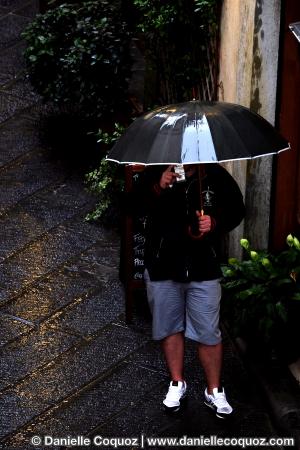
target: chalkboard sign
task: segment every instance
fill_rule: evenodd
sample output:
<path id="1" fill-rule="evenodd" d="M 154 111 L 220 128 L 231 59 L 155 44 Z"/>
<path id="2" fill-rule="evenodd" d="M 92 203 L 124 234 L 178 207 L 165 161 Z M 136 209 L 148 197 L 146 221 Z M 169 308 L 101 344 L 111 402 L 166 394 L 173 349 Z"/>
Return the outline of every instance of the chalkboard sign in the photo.
<path id="1" fill-rule="evenodd" d="M 132 236 L 133 242 L 133 280 L 143 280 L 144 264 L 144 250 L 145 238 L 144 233 L 146 222 L 146 217 L 138 217 L 133 220 L 133 238 Z"/>
<path id="2" fill-rule="evenodd" d="M 126 213 L 125 218 L 123 240 L 123 267 L 122 269 L 125 288 L 126 304 L 125 306 L 126 310 L 126 321 L 130 322 L 132 318 L 132 309 L 135 290 L 144 288 L 143 274 L 144 270 L 144 254 L 145 236 L 146 216 L 136 214 Z M 144 166 L 136 165 L 128 165 L 125 169 L 125 191 L 128 193 L 134 192 L 137 187 L 139 178 L 144 169 Z"/>

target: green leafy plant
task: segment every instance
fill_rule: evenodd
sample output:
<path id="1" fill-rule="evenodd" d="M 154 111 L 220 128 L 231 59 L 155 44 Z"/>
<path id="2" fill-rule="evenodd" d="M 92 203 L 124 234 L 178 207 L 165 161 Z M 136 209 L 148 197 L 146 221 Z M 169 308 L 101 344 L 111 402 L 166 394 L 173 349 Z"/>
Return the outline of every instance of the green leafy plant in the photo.
<path id="1" fill-rule="evenodd" d="M 95 134 L 98 143 L 102 143 L 108 146 L 110 146 L 115 143 L 116 140 L 123 134 L 125 130 L 124 126 L 118 123 L 114 123 L 114 130 L 110 133 L 106 132 L 102 129 L 100 128 Z"/>
<path id="2" fill-rule="evenodd" d="M 162 2 L 158 0 L 132 0 L 136 10 L 138 30 L 143 33 L 147 66 L 147 78 L 149 94 L 146 88 L 146 103 L 151 101 L 147 97 L 155 92 L 162 103 L 172 103 L 191 99 L 193 95 L 202 98 L 209 84 L 209 93 L 214 96 L 214 86 L 210 85 L 211 76 L 217 66 L 217 52 L 216 39 L 218 23 L 218 0 L 175 0 L 171 2 Z"/>
<path id="3" fill-rule="evenodd" d="M 205 21 L 208 25 L 215 27 L 217 25 L 216 22 L 216 8 L 220 2 L 216 1 L 206 0 L 194 0 L 195 6 L 195 12 L 201 14 L 203 22 Z"/>
<path id="4" fill-rule="evenodd" d="M 241 244 L 249 257 L 242 261 L 230 257 L 227 264 L 222 267 L 224 279 L 223 285 L 225 290 L 224 307 L 224 314 L 234 334 L 257 340 L 267 348 L 276 349 L 279 338 L 288 325 L 290 310 L 300 299 L 300 241 L 291 235 L 287 237 L 288 249 L 276 255 L 263 251 L 256 251 L 251 248 L 247 239 L 242 239 Z"/>
<path id="5" fill-rule="evenodd" d="M 25 55 L 30 80 L 38 92 L 47 100 L 51 100 L 61 105 L 70 105 L 76 110 L 82 112 L 86 116 L 96 117 L 107 111 L 112 111 L 125 102 L 130 66 L 129 47 L 131 36 L 126 23 L 123 19 L 119 3 L 100 0 L 72 4 L 66 3 L 50 9 L 44 14 L 38 16 L 28 27 L 22 35 L 27 43 Z"/>
<path id="6" fill-rule="evenodd" d="M 120 166 L 103 158 L 96 169 L 86 174 L 85 178 L 88 190 L 96 195 L 98 199 L 98 202 L 95 209 L 86 216 L 86 220 L 91 220 L 104 219 L 104 221 L 113 222 L 118 215 L 119 207 L 120 193 L 124 191 L 124 174 Z M 105 132 L 100 128 L 95 134 L 97 138 L 97 142 L 102 144 L 108 149 L 123 133 L 125 129 L 121 124 L 115 123 L 114 129 L 111 133 Z"/>
<path id="7" fill-rule="evenodd" d="M 138 28 L 144 32 L 148 32 L 152 33 L 156 30 L 160 32 L 163 36 L 168 30 L 168 27 L 182 23 L 191 24 L 193 17 L 183 14 L 187 11 L 196 13 L 196 20 L 200 19 L 202 28 L 207 28 L 209 24 L 215 24 L 217 19 L 216 14 L 216 7 L 218 3 L 218 0 L 187 0 L 189 1 L 176 0 L 172 2 L 162 2 L 158 0 L 133 0 L 133 4 L 143 15 L 138 24 Z"/>

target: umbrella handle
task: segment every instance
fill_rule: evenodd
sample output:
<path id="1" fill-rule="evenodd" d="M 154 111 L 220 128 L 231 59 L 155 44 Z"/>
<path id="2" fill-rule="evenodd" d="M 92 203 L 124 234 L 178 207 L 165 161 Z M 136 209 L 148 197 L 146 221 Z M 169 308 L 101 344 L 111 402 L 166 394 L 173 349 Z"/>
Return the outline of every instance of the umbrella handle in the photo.
<path id="1" fill-rule="evenodd" d="M 203 202 L 202 191 L 202 183 L 201 168 L 199 163 L 198 168 L 198 175 L 199 187 L 200 205 L 200 213 L 202 217 L 204 214 Z"/>

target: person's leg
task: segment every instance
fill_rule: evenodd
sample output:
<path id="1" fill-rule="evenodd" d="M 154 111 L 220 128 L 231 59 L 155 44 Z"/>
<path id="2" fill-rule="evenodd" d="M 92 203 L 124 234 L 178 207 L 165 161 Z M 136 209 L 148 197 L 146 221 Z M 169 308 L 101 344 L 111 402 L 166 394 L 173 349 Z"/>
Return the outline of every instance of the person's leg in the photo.
<path id="1" fill-rule="evenodd" d="M 184 381 L 184 338 L 183 331 L 164 338 L 161 342 L 161 347 L 163 351 L 168 369 L 169 369 L 170 375 L 171 380 L 176 381 Z"/>
<path id="2" fill-rule="evenodd" d="M 186 336 L 198 342 L 198 353 L 200 361 L 205 373 L 209 393 L 214 388 L 220 386 L 222 362 L 222 350 L 221 335 L 219 327 L 219 316 L 221 293 L 221 287 L 218 279 L 201 282 L 192 282 L 187 292 L 187 313 Z"/>
<path id="3" fill-rule="evenodd" d="M 223 354 L 222 342 L 215 345 L 208 345 L 199 343 L 198 348 L 198 353 L 200 362 L 203 368 L 206 377 L 207 385 L 207 391 L 210 395 L 212 393 L 214 388 L 221 386 L 221 380 L 222 358 Z"/>
<path id="4" fill-rule="evenodd" d="M 218 279 L 197 283 L 191 283 L 187 298 L 187 313 L 186 336 L 198 342 L 198 350 L 199 358 L 205 373 L 207 384 L 204 394 L 204 403 L 215 412 L 216 416 L 223 419 L 230 416 L 232 412 L 232 408 L 227 401 L 225 392 L 221 385 L 222 351 L 221 335 L 219 327 L 219 316 L 221 293 L 221 288 Z"/>
<path id="5" fill-rule="evenodd" d="M 187 386 L 184 377 L 184 336 L 183 332 L 179 332 L 165 338 L 161 341 L 161 345 L 169 371 L 171 380 L 165 399 L 163 401 L 164 406 L 168 412 L 177 412 L 181 407 L 186 395 Z"/>
<path id="6" fill-rule="evenodd" d="M 148 301 L 152 314 L 152 331 L 153 339 L 160 341 L 162 350 L 163 351 L 170 374 L 171 380 L 166 397 L 163 401 L 165 408 L 170 412 L 174 412 L 179 410 L 186 393 L 186 384 L 183 378 L 184 350 L 184 338 L 183 334 L 185 323 L 185 305 L 183 291 L 180 283 L 176 283 L 170 280 L 162 281 L 151 281 L 149 275 L 146 270 L 145 277 Z"/>
<path id="7" fill-rule="evenodd" d="M 185 305 L 184 301 L 183 290 L 180 283 L 177 283 L 170 280 L 157 281 L 153 281 L 150 279 L 148 271 L 146 269 L 144 277 L 146 283 L 148 303 L 152 314 L 152 336 L 154 340 L 162 341 L 166 338 L 182 333 L 185 327 Z"/>

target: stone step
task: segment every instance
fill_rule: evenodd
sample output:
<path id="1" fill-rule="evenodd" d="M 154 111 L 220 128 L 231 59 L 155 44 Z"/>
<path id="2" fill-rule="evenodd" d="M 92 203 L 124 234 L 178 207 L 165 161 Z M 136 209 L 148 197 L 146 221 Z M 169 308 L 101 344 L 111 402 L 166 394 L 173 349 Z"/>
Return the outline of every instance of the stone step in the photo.
<path id="1" fill-rule="evenodd" d="M 13 13 L 18 15 L 21 16 L 29 18 L 34 18 L 40 11 L 39 4 L 39 0 L 30 0 L 32 1 L 27 0 L 29 1 L 24 1 L 18 6 L 14 9 L 13 8 Z"/>
<path id="2" fill-rule="evenodd" d="M 0 18 L 3 16 L 7 15 L 9 13 L 9 9 L 4 7 L 0 6 Z"/>
<path id="3" fill-rule="evenodd" d="M 117 243 L 101 243 L 75 257 L 73 261 L 66 264 L 42 279 L 38 279 L 36 283 L 27 289 L 0 309 L 1 326 L 0 333 L 0 347 L 7 346 L 22 336 L 30 334 L 44 322 L 53 323 L 61 329 L 66 328 L 67 332 L 85 337 L 93 333 L 122 312 L 125 304 L 123 287 L 118 280 L 119 248 Z M 85 329 L 79 328 L 82 320 L 85 324 Z M 94 307 L 100 313 L 95 315 Z M 86 315 L 80 316 L 83 310 Z M 74 313 L 74 318 L 69 314 Z"/>
<path id="4" fill-rule="evenodd" d="M 67 307 L 55 314 L 47 323 L 52 326 L 72 334 L 88 338 L 96 333 L 108 323 L 113 321 L 122 314 L 124 310 L 123 292 L 121 284 L 115 280 L 108 285 L 100 287 L 100 283 L 97 291 L 90 295 L 85 294 Z"/>
<path id="5" fill-rule="evenodd" d="M 27 44 L 23 41 L 21 41 L 12 47 L 1 52 L 0 63 L 0 86 L 16 80 L 17 76 L 24 72 L 25 68 L 25 63 L 23 55 Z"/>
<path id="6" fill-rule="evenodd" d="M 1 5 L 10 11 L 14 11 L 16 8 L 20 8 L 27 4 L 29 0 L 1 0 Z"/>
<path id="7" fill-rule="evenodd" d="M 18 253 L 7 259 L 0 264 L 0 285 L 1 289 L 0 294 L 1 303 L 6 302 L 13 297 L 19 295 L 21 291 L 35 282 L 41 277 L 45 276 L 58 268 L 69 260 L 98 242 L 101 243 L 112 240 L 113 232 L 107 230 L 89 223 L 84 222 L 82 214 L 75 219 L 66 222 L 53 229 L 34 242 L 25 247 Z"/>
<path id="8" fill-rule="evenodd" d="M 1 106 L 0 115 L 0 123 L 4 122 L 12 117 L 16 114 L 23 111 L 28 108 L 41 103 L 41 99 L 33 90 L 29 82 L 30 81 L 25 81 L 21 78 L 15 81 L 10 85 L 6 86 L 2 89 L 0 89 L 0 102 Z"/>
<path id="9" fill-rule="evenodd" d="M 81 337 L 65 333 L 63 330 L 44 325 L 30 333 L 20 337 L 5 347 L 1 349 L 1 364 L 0 399 L 3 392 L 14 385 L 19 383 L 25 377 L 38 371 L 42 367 L 52 361 L 57 357 L 81 341 Z"/>
<path id="10" fill-rule="evenodd" d="M 111 325 L 102 331 L 100 335 L 84 345 L 65 352 L 59 359 L 55 359 L 42 369 L 35 373 L 18 385 L 7 390 L 0 396 L 0 408 L 3 412 L 0 436 L 2 438 L 32 420 L 50 407 L 54 406 L 109 370 L 147 342 L 147 338 L 125 327 Z M 47 341 L 42 340 L 35 348 L 47 348 Z M 61 345 L 61 341 L 56 344 Z"/>
<path id="11" fill-rule="evenodd" d="M 17 431 L 5 443 L 12 448 L 21 448 L 30 442 L 30 436 L 37 435 L 41 436 L 45 435 L 64 436 L 68 429 L 68 435 L 76 436 L 79 435 L 87 435 L 90 431 L 101 423 L 105 422 L 111 417 L 123 411 L 125 413 L 130 406 L 137 404 L 140 398 L 148 396 L 150 392 L 157 390 L 160 385 L 165 383 L 166 378 L 160 374 L 154 374 L 134 364 L 128 364 L 128 361 L 124 361 L 119 366 L 115 366 L 112 371 L 108 371 L 104 376 L 76 393 L 71 397 L 38 417 L 34 422 Z M 136 387 L 132 391 L 132 385 Z"/>
<path id="12" fill-rule="evenodd" d="M 57 347 L 57 342 L 54 338 L 53 332 L 57 331 L 59 338 L 70 343 L 68 348 L 76 342 L 86 342 L 94 338 L 93 336 L 100 334 L 103 329 L 113 322 L 120 326 L 125 326 L 122 321 L 116 322 L 117 318 L 121 316 L 123 309 L 123 294 L 122 289 L 118 283 L 114 282 L 109 285 L 103 286 L 90 294 L 86 293 L 71 304 L 70 304 L 53 317 L 27 332 L 20 335 L 1 349 L 0 390 L 1 391 L 21 382 L 24 378 L 29 376 L 34 373 L 47 363 L 53 359 L 59 354 L 64 352 L 65 348 Z M 47 342 L 47 349 L 39 353 L 34 351 L 34 357 L 30 359 L 30 354 L 34 348 L 42 342 Z M 80 328 L 78 325 L 81 319 L 84 323 L 84 327 Z M 46 338 L 49 334 L 53 337 L 50 339 Z M 74 317 L 69 318 L 73 312 Z M 86 317 L 84 314 L 80 315 L 80 314 L 86 312 Z M 90 319 L 91 323 L 87 323 Z"/>
<path id="13" fill-rule="evenodd" d="M 11 14 L 12 13 L 0 17 L 0 51 L 13 46 L 21 40 L 21 34 L 29 24 L 33 20 L 27 17 Z M 25 2 L 20 1 L 19 4 L 21 7 Z M 2 0 L 1 6 L 6 4 Z M 17 7 L 17 2 L 15 2 L 15 7 Z M 11 9 L 11 5 L 6 7 Z"/>
<path id="14" fill-rule="evenodd" d="M 42 111 L 37 106 L 25 109 L 22 113 L 17 114 L 0 124 L 0 171 L 6 165 L 11 163 L 16 159 L 28 152 L 41 146 L 40 132 Z M 44 154 L 47 154 L 46 149 Z"/>
<path id="15" fill-rule="evenodd" d="M 16 205 L 22 200 L 41 189 L 65 179 L 66 175 L 66 171 L 58 162 L 53 160 L 41 147 L 36 149 L 23 155 L 11 164 L 0 168 L 0 216 Z"/>
<path id="16" fill-rule="evenodd" d="M 0 243 L 0 261 L 1 261 L 19 251 L 25 246 L 37 239 L 44 233 L 81 212 L 90 211 L 95 206 L 95 199 L 85 191 L 83 182 L 75 176 L 71 177 L 66 177 L 62 182 L 56 183 L 46 187 L 23 199 L 13 208 L 9 209 L 0 216 L 0 228 L 6 231 Z"/>
<path id="17" fill-rule="evenodd" d="M 90 292 L 98 292 L 105 290 L 105 298 L 111 290 L 115 299 L 118 295 L 123 302 L 123 292 L 118 280 L 119 249 L 118 242 L 109 241 L 105 243 L 101 242 L 94 245 L 89 249 L 74 257 L 72 260 L 64 264 L 54 271 L 44 277 L 38 279 L 36 283 L 29 287 L 9 302 L 2 306 L 0 312 L 21 318 L 37 326 L 43 321 L 65 310 L 65 308 L 82 301 L 90 296 Z M 20 325 L 25 326 L 24 324 L 11 320 L 10 329 L 10 334 L 15 327 L 14 336 L 18 335 L 17 331 Z M 1 337 L 2 344 L 11 339 L 3 330 Z M 26 331 L 30 328 L 27 324 Z"/>
<path id="18" fill-rule="evenodd" d="M 203 372 L 197 373 L 198 361 L 192 359 L 192 351 L 195 352 L 195 346 L 187 340 L 188 366 L 191 370 L 187 373 L 188 385 L 188 402 L 183 414 L 169 416 L 163 413 L 162 400 L 165 395 L 168 383 L 168 372 L 160 369 L 164 362 L 157 346 L 150 342 L 135 351 L 119 365 L 114 366 L 103 376 L 86 385 L 61 402 L 54 405 L 14 432 L 5 442 L 13 448 L 21 447 L 30 441 L 30 436 L 39 435 L 66 436 L 66 430 L 70 436 L 84 435 L 92 438 L 96 435 L 107 437 L 121 436 L 126 437 L 139 437 L 143 432 L 147 437 L 156 436 L 203 436 L 216 435 L 220 437 L 237 437 L 251 435 L 254 429 L 249 427 L 249 422 L 259 420 L 255 436 L 274 437 L 274 431 L 269 418 L 261 404 L 256 391 L 246 373 L 241 372 L 233 406 L 239 411 L 229 423 L 217 419 L 203 403 L 203 393 L 205 386 Z M 227 365 L 224 369 L 226 378 L 229 379 L 232 369 Z M 150 360 L 152 364 L 157 364 L 157 370 L 148 369 Z"/>
<path id="19" fill-rule="evenodd" d="M 238 412 L 229 422 L 225 420 L 218 420 L 212 412 L 203 402 L 203 394 L 198 392 L 197 394 L 191 393 L 188 398 L 186 407 L 179 416 L 172 416 L 163 414 L 162 401 L 166 393 L 167 383 L 145 396 L 112 419 L 105 424 L 99 426 L 88 436 L 92 438 L 98 435 L 105 437 L 123 436 L 124 437 L 140 437 L 142 433 L 146 437 L 175 437 L 179 438 L 183 436 L 193 437 L 205 437 L 214 436 L 226 438 L 233 437 L 238 438 L 242 436 L 253 436 L 253 431 L 255 428 L 255 437 L 264 437 L 269 438 L 274 437 L 274 431 L 268 415 L 262 410 L 255 410 L 251 402 L 242 408 Z M 202 448 L 200 444 L 195 448 Z M 212 445 L 211 448 L 218 448 Z M 148 448 L 157 448 L 152 446 Z"/>

